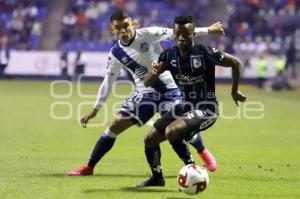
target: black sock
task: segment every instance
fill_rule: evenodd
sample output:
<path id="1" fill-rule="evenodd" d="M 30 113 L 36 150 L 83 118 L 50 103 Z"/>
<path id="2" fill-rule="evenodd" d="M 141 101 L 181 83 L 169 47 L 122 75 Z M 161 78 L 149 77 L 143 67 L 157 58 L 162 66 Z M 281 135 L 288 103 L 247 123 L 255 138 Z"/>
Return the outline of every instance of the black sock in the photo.
<path id="1" fill-rule="evenodd" d="M 174 150 L 180 158 L 181 158 L 185 165 L 190 164 L 191 164 L 195 163 L 190 152 L 186 141 L 182 139 L 183 140 L 178 139 L 180 140 L 176 140 L 172 142 L 170 142 Z"/>
<path id="2" fill-rule="evenodd" d="M 90 159 L 88 163 L 88 166 L 94 168 L 95 166 L 99 161 L 112 147 L 116 139 L 117 138 L 112 138 L 108 136 L 105 134 L 103 134 L 99 139 L 96 144 L 91 155 Z"/>
<path id="3" fill-rule="evenodd" d="M 197 151 L 197 152 L 202 153 L 204 151 L 205 147 L 203 143 L 202 137 L 201 137 L 200 133 L 198 133 L 194 135 L 191 140 L 188 141 L 188 143 L 192 145 Z"/>
<path id="4" fill-rule="evenodd" d="M 145 148 L 145 153 L 147 160 L 148 163 L 151 169 L 153 177 L 156 178 L 161 178 L 163 177 L 161 165 L 160 161 L 161 157 L 161 152 L 159 144 L 157 147 L 151 148 Z"/>

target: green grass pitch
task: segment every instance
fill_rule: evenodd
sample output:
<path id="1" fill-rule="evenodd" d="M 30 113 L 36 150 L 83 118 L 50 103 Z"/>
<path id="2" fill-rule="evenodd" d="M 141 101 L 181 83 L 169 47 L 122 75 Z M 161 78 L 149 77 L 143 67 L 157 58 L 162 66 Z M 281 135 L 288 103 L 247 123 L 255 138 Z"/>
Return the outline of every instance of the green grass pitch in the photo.
<path id="1" fill-rule="evenodd" d="M 299 119 L 300 103 L 300 91 L 272 93 L 258 90 L 249 86 L 242 86 L 240 90 L 248 96 L 248 101 L 258 101 L 264 103 L 264 117 L 258 120 L 246 119 L 243 112 L 245 107 L 241 106 L 240 118 L 234 119 L 227 119 L 220 117 L 214 126 L 202 134 L 206 145 L 218 160 L 218 170 L 214 173 L 210 173 L 210 183 L 206 191 L 199 195 L 191 197 L 177 191 L 176 174 L 183 165 L 166 141 L 162 146 L 162 162 L 164 173 L 166 177 L 166 186 L 162 188 L 154 188 L 136 189 L 135 185 L 150 175 L 144 154 L 143 143 L 143 137 L 151 127 L 145 126 L 141 128 L 133 127 L 120 135 L 110 153 L 104 157 L 95 170 L 95 175 L 86 177 L 69 177 L 64 174 L 69 170 L 73 169 L 85 163 L 88 159 L 91 151 L 100 134 L 112 119 L 114 114 L 111 108 L 115 102 L 121 103 L 124 99 L 109 97 L 108 108 L 109 116 L 104 127 L 95 127 L 81 128 L 78 123 L 78 115 L 91 109 L 91 105 L 83 105 L 81 112 L 77 106 L 82 102 L 93 102 L 94 98 L 82 98 L 78 96 L 76 84 L 72 84 L 72 92 L 70 96 L 65 98 L 55 98 L 50 95 L 50 82 L 10 81 L 0 81 L 0 199 L 12 199 L 27 198 L 34 199 L 101 198 L 116 199 L 121 198 L 136 199 L 151 199 L 164 198 L 168 199 L 185 198 L 224 199 L 300 199 L 300 123 Z M 218 99 L 222 102 L 224 115 L 235 116 L 238 110 L 230 97 L 230 86 L 217 86 Z M 98 84 L 88 83 L 81 86 L 81 91 L 88 95 L 97 94 Z M 60 116 L 68 116 L 72 107 L 71 118 L 63 120 L 55 120 L 50 116 L 51 105 L 55 107 L 53 114 Z M 59 95 L 66 94 L 69 89 L 65 84 L 55 85 L 55 93 Z M 125 94 L 129 92 L 128 86 L 121 85 L 117 87 L 119 93 Z M 93 123 L 101 122 L 105 116 L 100 112 Z M 191 147 L 195 160 L 201 165 L 201 161 Z"/>

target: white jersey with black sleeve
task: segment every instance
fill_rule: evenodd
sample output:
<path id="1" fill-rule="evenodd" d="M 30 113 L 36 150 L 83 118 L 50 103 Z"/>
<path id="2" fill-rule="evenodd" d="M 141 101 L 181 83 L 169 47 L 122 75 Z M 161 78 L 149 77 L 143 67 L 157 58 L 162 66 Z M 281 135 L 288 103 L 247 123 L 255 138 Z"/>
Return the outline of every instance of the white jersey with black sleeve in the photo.
<path id="1" fill-rule="evenodd" d="M 172 39 L 173 34 L 173 30 L 169 28 L 153 27 L 148 28 L 144 28 L 135 30 L 134 36 L 132 40 L 126 45 L 122 44 L 120 41 L 111 48 L 108 59 L 107 73 L 99 89 L 97 99 L 94 105 L 94 108 L 99 110 L 104 102 L 105 102 L 112 88 L 113 83 L 116 79 L 120 73 L 121 67 L 125 68 L 132 76 L 134 80 L 136 87 L 136 91 L 141 93 L 156 92 L 165 92 L 169 89 L 173 89 L 177 87 L 169 71 L 167 71 L 161 74 L 155 84 L 150 87 L 144 87 L 144 77 L 147 73 L 153 61 L 156 61 L 162 51 L 160 44 L 161 41 L 166 41 Z M 208 34 L 208 28 L 196 28 L 195 30 L 196 36 Z"/>

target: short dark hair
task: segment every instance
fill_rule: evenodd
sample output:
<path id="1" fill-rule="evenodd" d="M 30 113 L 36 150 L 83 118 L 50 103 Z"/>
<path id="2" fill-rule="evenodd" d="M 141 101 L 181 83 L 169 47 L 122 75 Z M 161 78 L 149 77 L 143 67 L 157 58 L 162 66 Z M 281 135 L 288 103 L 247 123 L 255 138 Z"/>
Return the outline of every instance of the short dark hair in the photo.
<path id="1" fill-rule="evenodd" d="M 113 20 L 122 20 L 129 17 L 128 13 L 123 10 L 119 10 L 121 11 L 117 11 L 112 14 L 110 18 L 111 23 Z"/>
<path id="2" fill-rule="evenodd" d="M 190 15 L 178 15 L 180 16 L 176 16 L 174 20 L 174 24 L 178 24 L 183 25 L 189 23 L 193 23 L 193 17 Z"/>

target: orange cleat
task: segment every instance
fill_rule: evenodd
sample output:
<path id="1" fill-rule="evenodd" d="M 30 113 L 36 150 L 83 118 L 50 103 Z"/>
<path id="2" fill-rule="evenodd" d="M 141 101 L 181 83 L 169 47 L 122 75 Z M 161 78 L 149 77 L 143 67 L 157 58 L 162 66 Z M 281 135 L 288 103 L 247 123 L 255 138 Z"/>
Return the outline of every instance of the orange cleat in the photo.
<path id="1" fill-rule="evenodd" d="M 203 161 L 206 167 L 210 172 L 214 172 L 217 168 L 217 163 L 214 157 L 208 150 L 208 149 L 205 148 L 203 152 L 202 153 L 198 153 L 201 158 Z"/>
<path id="2" fill-rule="evenodd" d="M 80 176 L 89 175 L 93 175 L 93 168 L 90 167 L 86 165 L 84 165 L 77 169 L 69 171 L 67 174 L 69 176 Z"/>

